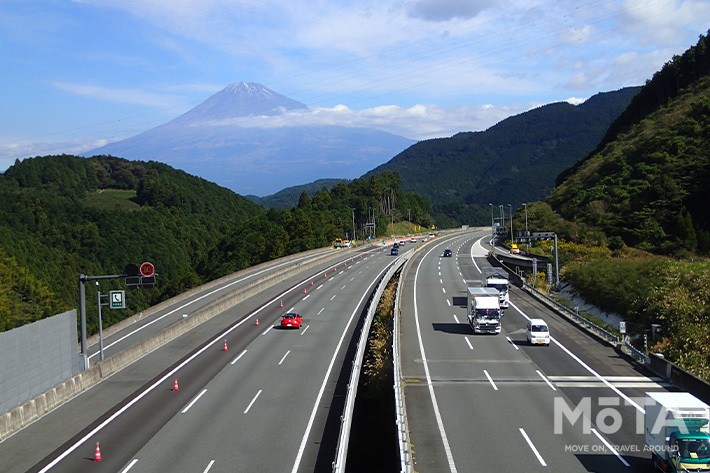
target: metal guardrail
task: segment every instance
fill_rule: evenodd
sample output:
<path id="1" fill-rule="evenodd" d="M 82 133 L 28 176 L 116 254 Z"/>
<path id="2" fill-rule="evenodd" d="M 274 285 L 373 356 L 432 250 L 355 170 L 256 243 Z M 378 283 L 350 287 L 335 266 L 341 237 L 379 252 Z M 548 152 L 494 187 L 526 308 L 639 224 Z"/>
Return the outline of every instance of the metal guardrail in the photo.
<path id="1" fill-rule="evenodd" d="M 347 391 L 344 410 L 341 416 L 341 425 L 336 450 L 335 460 L 332 466 L 332 472 L 341 473 L 345 471 L 349 440 L 350 433 L 358 384 L 364 356 L 371 325 L 380 299 L 388 283 L 396 272 L 408 261 L 409 256 L 405 254 L 399 257 L 381 279 L 369 306 L 366 318 L 362 328 L 357 347 Z"/>
<path id="2" fill-rule="evenodd" d="M 393 365 L 395 405 L 397 438 L 400 456 L 400 473 L 413 473 L 413 460 L 409 446 L 410 446 L 409 432 L 407 424 L 404 390 L 402 382 L 402 374 L 400 358 L 400 328 L 399 305 L 401 294 L 401 285 L 398 284 L 394 304 L 393 345 Z"/>

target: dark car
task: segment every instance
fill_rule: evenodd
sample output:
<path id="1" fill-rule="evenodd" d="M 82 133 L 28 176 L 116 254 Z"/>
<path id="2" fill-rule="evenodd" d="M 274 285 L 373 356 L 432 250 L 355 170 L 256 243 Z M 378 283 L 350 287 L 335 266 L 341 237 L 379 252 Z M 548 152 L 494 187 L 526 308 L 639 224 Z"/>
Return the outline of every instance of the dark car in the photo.
<path id="1" fill-rule="evenodd" d="M 449 249 L 445 249 L 443 253 L 443 257 L 451 257 L 452 255 L 452 251 Z"/>
<path id="2" fill-rule="evenodd" d="M 397 256 L 398 254 L 398 248 L 394 247 L 391 250 L 391 255 L 393 256 Z"/>
<path id="3" fill-rule="evenodd" d="M 280 325 L 283 328 L 295 328 L 300 329 L 302 324 L 302 318 L 300 314 L 296 313 L 285 313 L 282 317 Z"/>
<path id="4" fill-rule="evenodd" d="M 393 248 L 397 249 L 398 247 L 399 249 L 399 245 L 396 241 L 393 245 Z"/>

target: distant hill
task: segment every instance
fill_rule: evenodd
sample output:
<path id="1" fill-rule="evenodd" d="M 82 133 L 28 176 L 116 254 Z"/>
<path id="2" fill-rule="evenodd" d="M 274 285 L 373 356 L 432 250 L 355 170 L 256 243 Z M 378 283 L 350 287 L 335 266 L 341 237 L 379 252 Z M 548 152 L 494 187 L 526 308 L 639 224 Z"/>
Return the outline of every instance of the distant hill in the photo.
<path id="1" fill-rule="evenodd" d="M 267 196 L 290 186 L 303 184 L 327 177 L 352 179 L 385 162 L 415 141 L 374 128 L 312 125 L 295 125 L 312 113 L 307 106 L 255 83 L 241 82 L 227 87 L 191 110 L 169 122 L 132 137 L 88 151 L 84 155 L 111 155 L 133 160 L 158 161 L 221 185 L 243 195 Z M 264 117 L 268 117 L 269 126 L 264 124 Z"/>
<path id="2" fill-rule="evenodd" d="M 348 180 L 340 179 L 320 179 L 311 183 L 302 185 L 289 187 L 269 196 L 261 197 L 250 195 L 243 196 L 248 199 L 266 208 L 290 208 L 294 207 L 298 204 L 300 195 L 304 192 L 313 197 L 317 192 L 323 189 L 330 189 L 342 182 L 348 182 Z"/>
<path id="3" fill-rule="evenodd" d="M 422 141 L 411 146 L 386 163 L 364 175 L 368 176 L 386 171 L 398 172 L 401 176 L 403 189 L 425 195 L 432 204 L 437 222 L 482 224 L 490 221 L 489 203 L 518 206 L 523 202 L 541 200 L 553 189 L 556 176 L 592 151 L 605 134 L 609 126 L 623 111 L 641 88 L 629 87 L 612 92 L 600 93 L 577 106 L 564 102 L 549 104 L 506 119 L 485 131 L 460 133 L 452 137 Z"/>
<path id="4" fill-rule="evenodd" d="M 604 146 L 563 174 L 558 185 L 546 200 L 563 217 L 579 226 L 601 230 L 614 246 L 627 245 L 656 253 L 679 255 L 690 253 L 710 254 L 710 212 L 706 201 L 710 191 L 710 40 L 706 36 L 681 56 L 676 56 L 649 81 L 630 107 L 610 128 L 616 131 Z"/>

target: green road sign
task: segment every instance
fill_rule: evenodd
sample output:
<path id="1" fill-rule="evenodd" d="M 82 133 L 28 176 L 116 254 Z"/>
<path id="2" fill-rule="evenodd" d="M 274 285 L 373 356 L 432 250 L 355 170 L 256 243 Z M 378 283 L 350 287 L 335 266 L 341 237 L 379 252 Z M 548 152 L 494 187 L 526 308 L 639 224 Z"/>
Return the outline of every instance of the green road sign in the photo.
<path id="1" fill-rule="evenodd" d="M 109 302 L 110 300 L 109 307 L 112 309 L 125 309 L 125 290 L 115 290 L 113 291 L 109 291 Z"/>

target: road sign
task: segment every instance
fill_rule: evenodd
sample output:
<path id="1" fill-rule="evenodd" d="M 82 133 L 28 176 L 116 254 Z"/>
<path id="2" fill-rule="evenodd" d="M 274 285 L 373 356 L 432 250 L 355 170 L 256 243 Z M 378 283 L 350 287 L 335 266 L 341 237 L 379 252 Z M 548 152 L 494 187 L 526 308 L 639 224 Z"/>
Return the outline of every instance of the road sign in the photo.
<path id="1" fill-rule="evenodd" d="M 149 262 L 145 262 L 141 264 L 140 269 L 140 274 L 145 277 L 149 277 L 153 275 L 155 271 L 153 264 Z"/>
<path id="2" fill-rule="evenodd" d="M 125 290 L 114 290 L 109 292 L 109 307 L 112 309 L 125 309 Z"/>
<path id="3" fill-rule="evenodd" d="M 619 330 L 622 335 L 626 333 L 626 322 L 624 321 L 620 321 L 619 324 Z"/>

